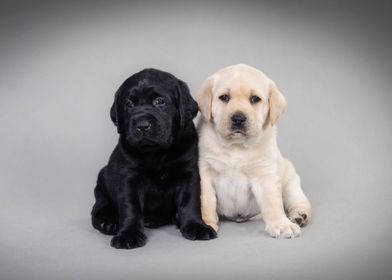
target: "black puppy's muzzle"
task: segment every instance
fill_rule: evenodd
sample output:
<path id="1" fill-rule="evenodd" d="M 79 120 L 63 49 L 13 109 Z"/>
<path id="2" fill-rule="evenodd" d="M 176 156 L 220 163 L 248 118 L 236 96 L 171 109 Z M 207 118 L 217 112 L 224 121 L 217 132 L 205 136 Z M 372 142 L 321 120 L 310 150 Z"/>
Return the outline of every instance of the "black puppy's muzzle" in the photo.
<path id="1" fill-rule="evenodd" d="M 152 125 L 150 121 L 146 119 L 141 119 L 143 120 L 138 120 L 135 125 L 136 129 L 140 132 L 144 134 L 145 133 L 149 131 L 150 130 Z"/>
<path id="2" fill-rule="evenodd" d="M 246 125 L 247 117 L 241 112 L 235 112 L 231 117 L 231 130 L 236 133 L 236 132 L 240 133 L 244 133 L 246 130 Z"/>
<path id="3" fill-rule="evenodd" d="M 159 126 L 160 122 L 157 118 L 152 115 L 148 114 L 145 114 L 132 119 L 131 128 L 133 134 L 139 138 L 142 137 L 154 138 L 159 131 L 160 130 Z"/>
<path id="4" fill-rule="evenodd" d="M 138 111 L 134 112 L 129 124 L 128 138 L 135 144 L 137 143 L 141 144 L 152 143 L 161 143 L 167 140 L 168 129 L 165 129 L 165 127 L 169 128 L 164 118 L 152 110 L 145 109 Z"/>
<path id="5" fill-rule="evenodd" d="M 163 114 L 152 108 L 140 107 L 142 108 L 137 108 L 133 111 L 128 123 L 128 129 L 126 133 L 126 138 L 129 144 L 140 149 L 144 150 L 149 149 L 149 150 L 165 146 L 168 146 L 171 142 L 171 137 L 170 137 L 172 129 L 171 123 L 171 119 L 165 117 Z"/>

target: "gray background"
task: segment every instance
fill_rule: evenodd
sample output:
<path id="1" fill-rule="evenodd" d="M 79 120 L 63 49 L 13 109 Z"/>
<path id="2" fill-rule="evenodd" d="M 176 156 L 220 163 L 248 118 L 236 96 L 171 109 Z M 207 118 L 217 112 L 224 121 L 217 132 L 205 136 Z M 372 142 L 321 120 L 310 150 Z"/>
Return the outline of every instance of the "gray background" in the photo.
<path id="1" fill-rule="evenodd" d="M 333 3 L 293 1 L 257 2 L 242 1 L 222 2 L 110 2 L 13 2 L 0 4 L 0 94 L 0 279 L 315 279 L 392 279 L 391 224 L 392 175 L 391 168 L 391 109 L 391 4 L 378 1 Z M 246 224 L 222 223 L 218 239 L 207 242 L 193 242 L 183 239 L 173 225 L 148 231 L 149 243 L 143 248 L 129 251 L 112 249 L 109 245 L 110 237 L 101 235 L 90 226 L 89 212 L 93 203 L 93 189 L 98 170 L 105 164 L 117 140 L 116 131 L 108 116 L 115 90 L 127 76 L 145 67 L 154 67 L 169 71 L 186 81 L 194 94 L 203 80 L 218 69 L 236 63 L 247 63 L 261 69 L 275 81 L 288 100 L 289 108 L 279 123 L 279 144 L 284 155 L 293 161 L 302 177 L 304 188 L 314 206 L 314 222 L 303 230 L 303 236 L 293 240 L 276 240 L 265 235 L 261 221 L 253 221 Z"/>

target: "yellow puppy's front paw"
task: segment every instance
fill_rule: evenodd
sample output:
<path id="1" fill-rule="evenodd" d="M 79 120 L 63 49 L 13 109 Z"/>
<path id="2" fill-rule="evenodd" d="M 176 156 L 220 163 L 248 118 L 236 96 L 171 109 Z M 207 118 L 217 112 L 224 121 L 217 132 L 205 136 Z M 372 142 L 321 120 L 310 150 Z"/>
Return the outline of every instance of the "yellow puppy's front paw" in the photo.
<path id="1" fill-rule="evenodd" d="M 217 223 L 205 223 L 210 226 L 217 232 L 218 232 L 219 227 Z"/>
<path id="2" fill-rule="evenodd" d="M 204 222 L 206 224 L 210 226 L 217 232 L 218 232 L 219 227 L 218 225 L 219 219 L 217 214 L 210 215 L 204 212 L 202 212 L 202 219 Z"/>
<path id="3" fill-rule="evenodd" d="M 267 231 L 270 236 L 277 238 L 291 238 L 300 236 L 301 232 L 301 230 L 299 226 L 288 219 L 285 219 L 281 221 L 267 223 L 266 226 L 265 230 Z"/>
<path id="4" fill-rule="evenodd" d="M 202 220 L 206 223 L 204 224 L 206 224 L 210 226 L 217 232 L 218 232 L 219 227 L 217 222 L 215 222 L 205 219 Z"/>

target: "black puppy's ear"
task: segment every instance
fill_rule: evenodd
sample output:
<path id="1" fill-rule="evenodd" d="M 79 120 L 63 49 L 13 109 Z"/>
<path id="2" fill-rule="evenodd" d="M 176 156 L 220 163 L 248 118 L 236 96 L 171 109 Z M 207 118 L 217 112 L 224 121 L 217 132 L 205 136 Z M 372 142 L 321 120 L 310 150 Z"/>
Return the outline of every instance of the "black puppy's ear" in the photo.
<path id="1" fill-rule="evenodd" d="M 196 118 L 196 116 L 198 112 L 198 106 L 196 102 L 191 95 L 188 87 L 186 83 L 181 80 L 178 79 L 178 83 L 179 85 L 177 88 L 177 100 L 179 108 L 180 118 L 180 123 L 181 127 L 185 127 L 187 123 L 187 122 L 192 121 L 195 116 Z"/>
<path id="2" fill-rule="evenodd" d="M 110 115 L 111 119 L 112 120 L 114 124 L 117 128 L 118 133 L 120 133 L 120 127 L 119 120 L 118 107 L 120 91 L 121 87 L 120 90 L 119 88 L 115 94 L 114 101 L 110 111 Z"/>

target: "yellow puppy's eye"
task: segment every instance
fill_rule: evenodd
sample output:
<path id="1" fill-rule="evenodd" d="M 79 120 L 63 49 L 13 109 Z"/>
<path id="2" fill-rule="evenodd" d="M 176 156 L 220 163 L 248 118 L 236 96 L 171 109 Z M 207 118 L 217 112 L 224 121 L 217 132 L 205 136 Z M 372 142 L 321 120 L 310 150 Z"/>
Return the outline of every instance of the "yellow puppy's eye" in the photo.
<path id="1" fill-rule="evenodd" d="M 222 101 L 227 103 L 228 101 L 229 103 L 230 97 L 230 96 L 226 94 L 224 94 L 220 96 L 219 95 L 219 99 Z"/>
<path id="2" fill-rule="evenodd" d="M 261 101 L 261 100 L 262 99 L 257 96 L 251 96 L 250 98 L 250 102 L 253 104 L 257 103 Z"/>

